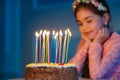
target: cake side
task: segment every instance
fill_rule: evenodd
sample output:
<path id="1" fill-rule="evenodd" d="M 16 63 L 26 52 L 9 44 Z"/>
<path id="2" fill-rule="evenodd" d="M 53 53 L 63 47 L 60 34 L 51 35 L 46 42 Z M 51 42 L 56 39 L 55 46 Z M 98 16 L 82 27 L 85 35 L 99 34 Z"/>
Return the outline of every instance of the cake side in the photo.
<path id="1" fill-rule="evenodd" d="M 47 63 L 45 67 L 45 63 L 43 66 L 41 63 L 39 64 L 34 65 L 36 64 L 28 64 L 26 67 L 26 71 L 25 80 L 34 80 L 32 79 L 39 80 L 78 80 L 78 77 L 77 70 L 74 64 L 58 65 L 60 64 L 53 64 L 49 65 Z"/>

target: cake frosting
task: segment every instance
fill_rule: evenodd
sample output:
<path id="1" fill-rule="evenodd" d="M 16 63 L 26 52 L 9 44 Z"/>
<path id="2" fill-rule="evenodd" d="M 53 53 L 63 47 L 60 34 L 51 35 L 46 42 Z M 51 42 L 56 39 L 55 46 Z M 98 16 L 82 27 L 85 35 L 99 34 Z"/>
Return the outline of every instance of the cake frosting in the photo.
<path id="1" fill-rule="evenodd" d="M 45 63 L 31 63 L 25 66 L 28 67 L 52 67 L 61 68 L 65 67 L 63 68 L 67 67 L 65 68 L 70 67 L 75 67 L 77 66 L 73 63 L 68 63 L 64 64 L 60 63 L 62 64 L 58 63 L 49 63 L 51 64 Z"/>

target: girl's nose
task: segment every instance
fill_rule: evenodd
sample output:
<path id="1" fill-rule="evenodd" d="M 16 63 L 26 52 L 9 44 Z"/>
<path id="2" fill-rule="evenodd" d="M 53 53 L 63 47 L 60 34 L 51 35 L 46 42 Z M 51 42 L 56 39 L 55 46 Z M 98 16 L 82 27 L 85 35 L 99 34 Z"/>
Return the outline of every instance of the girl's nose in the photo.
<path id="1" fill-rule="evenodd" d="M 83 29 L 87 29 L 87 26 L 89 26 L 85 23 L 84 22 Z"/>

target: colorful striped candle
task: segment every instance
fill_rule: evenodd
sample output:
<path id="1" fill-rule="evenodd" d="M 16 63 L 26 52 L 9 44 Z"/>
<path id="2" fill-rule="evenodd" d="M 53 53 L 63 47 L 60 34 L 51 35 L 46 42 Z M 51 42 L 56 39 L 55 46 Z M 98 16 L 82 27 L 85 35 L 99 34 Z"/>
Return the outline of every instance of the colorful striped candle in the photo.
<path id="1" fill-rule="evenodd" d="M 42 60 L 42 49 L 41 51 L 42 45 L 42 30 L 40 30 L 39 35 L 39 62 L 43 61 Z"/>
<path id="2" fill-rule="evenodd" d="M 59 47 L 58 42 L 58 31 L 55 35 L 55 39 L 56 49 L 55 47 L 56 51 L 55 62 L 56 63 L 57 63 L 58 57 L 58 45 Z"/>
<path id="3" fill-rule="evenodd" d="M 67 63 L 68 59 L 68 53 L 69 45 L 71 37 L 71 33 L 69 29 L 67 30 L 68 32 L 67 45 L 66 54 L 66 58 L 65 63 Z"/>
<path id="4" fill-rule="evenodd" d="M 49 64 L 50 62 L 50 51 L 49 42 L 49 38 L 50 32 L 48 30 L 47 35 L 47 45 L 48 49 L 47 47 L 48 51 L 47 49 L 48 60 L 47 60 Z"/>
<path id="5" fill-rule="evenodd" d="M 45 41 L 46 29 L 43 33 L 43 38 L 42 51 L 42 61 L 44 64 L 45 60 Z"/>
<path id="6" fill-rule="evenodd" d="M 55 38 L 54 40 L 55 33 L 55 29 L 52 33 L 51 41 L 50 46 L 50 52 L 52 57 L 54 56 L 55 52 Z M 54 59 L 52 58 L 51 61 L 54 62 Z"/>
<path id="7" fill-rule="evenodd" d="M 62 63 L 64 63 L 65 59 L 66 46 L 67 33 L 67 29 L 65 32 L 64 45 L 63 46 L 62 59 Z"/>
<path id="8" fill-rule="evenodd" d="M 47 36 L 48 38 L 47 33 L 49 31 L 46 31 L 45 38 L 46 36 L 45 43 L 45 62 L 49 62 L 47 61 L 48 59 L 47 60 L 48 57 L 48 43 Z"/>
<path id="9" fill-rule="evenodd" d="M 35 59 L 35 63 L 38 63 L 38 41 L 39 33 L 37 32 L 35 33 L 36 39 L 36 50 Z"/>
<path id="10" fill-rule="evenodd" d="M 62 37 L 63 35 L 61 30 L 60 29 L 59 36 L 59 61 L 58 61 L 60 64 L 61 60 L 61 56 L 62 44 Z"/>

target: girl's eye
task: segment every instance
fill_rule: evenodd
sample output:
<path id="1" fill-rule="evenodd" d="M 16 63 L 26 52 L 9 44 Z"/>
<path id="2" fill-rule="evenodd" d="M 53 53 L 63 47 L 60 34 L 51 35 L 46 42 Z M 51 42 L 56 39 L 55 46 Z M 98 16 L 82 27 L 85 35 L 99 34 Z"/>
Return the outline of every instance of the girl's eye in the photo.
<path id="1" fill-rule="evenodd" d="M 80 24 L 80 26 L 84 24 L 80 23 L 78 23 L 79 26 Z"/>
<path id="2" fill-rule="evenodd" d="M 91 23 L 92 21 L 93 20 L 88 20 L 87 23 Z"/>

